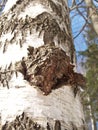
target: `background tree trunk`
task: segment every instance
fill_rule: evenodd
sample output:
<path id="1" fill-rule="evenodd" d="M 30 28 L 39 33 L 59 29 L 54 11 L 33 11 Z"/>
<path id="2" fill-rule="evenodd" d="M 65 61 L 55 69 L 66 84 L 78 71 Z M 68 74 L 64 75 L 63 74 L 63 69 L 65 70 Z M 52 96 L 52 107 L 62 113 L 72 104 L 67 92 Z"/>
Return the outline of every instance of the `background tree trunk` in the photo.
<path id="1" fill-rule="evenodd" d="M 91 128 L 93 130 L 97 130 L 96 125 L 96 121 L 94 116 L 94 112 L 93 112 L 91 104 L 89 104 L 88 107 L 90 116 Z M 91 102 L 90 99 L 89 94 L 87 98 L 87 99 L 89 103 Z"/>
<path id="2" fill-rule="evenodd" d="M 89 18 L 91 19 L 92 23 L 93 26 L 95 31 L 97 34 L 98 36 L 98 14 L 96 9 L 94 5 L 92 0 L 85 0 L 85 2 L 88 8 Z"/>
<path id="3" fill-rule="evenodd" d="M 42 91 L 38 88 L 36 84 L 31 85 L 29 81 L 25 78 L 24 73 L 28 71 L 24 66 L 28 67 L 33 62 L 27 60 L 32 57 L 28 57 L 28 47 L 33 46 L 34 48 L 30 47 L 31 51 L 29 52 L 32 53 L 33 49 L 35 50 L 33 54 L 39 51 L 41 56 L 45 54 L 46 56 L 47 45 L 48 45 L 51 52 L 51 46 L 55 46 L 65 51 L 70 58 L 71 63 L 75 63 L 75 52 L 73 43 L 72 39 L 70 23 L 68 6 L 65 0 L 33 0 L 18 0 L 14 1 L 8 0 L 5 8 L 0 18 L 0 45 L 1 47 L 0 52 L 0 56 L 3 59 L 0 61 L 1 69 L 1 86 L 7 86 L 9 89 L 1 87 L 0 90 L 0 110 L 2 121 L 3 129 L 11 129 L 11 127 L 18 129 L 29 129 L 33 127 L 32 129 L 40 129 L 44 128 L 50 129 L 61 130 L 59 129 L 65 130 L 65 129 L 69 130 L 76 129 L 81 130 L 85 129 L 84 126 L 84 117 L 83 110 L 80 97 L 78 93 L 74 95 L 73 89 L 73 85 L 60 84 L 59 88 L 52 90 L 45 96 Z M 21 71 L 16 72 L 18 63 L 20 63 L 22 67 Z M 35 62 L 35 68 L 30 69 L 31 73 L 36 68 L 37 62 Z M 70 64 L 73 75 L 73 66 L 68 62 L 68 66 Z M 40 51 L 41 47 L 46 49 L 45 51 Z M 40 128 L 36 123 L 32 123 L 35 122 L 39 123 L 42 128 Z M 51 75 L 48 75 L 49 70 L 48 68 L 47 74 L 51 80 Z M 12 123 L 5 123 L 5 121 L 9 121 Z M 32 119 L 28 119 L 26 116 L 29 116 Z M 54 85 L 57 85 L 58 81 L 54 81 L 57 83 Z M 46 88 L 49 88 L 47 83 Z M 22 122 L 20 127 L 19 122 Z M 66 62 L 68 57 L 66 55 Z M 59 62 L 60 58 L 57 62 L 57 65 Z M 38 50 L 34 49 L 38 47 Z M 59 70 L 62 72 L 63 73 L 63 70 Z M 23 58 L 25 56 L 26 60 Z M 26 115 L 23 113 L 25 111 Z M 26 69 L 25 71 L 22 69 Z M 51 83 L 47 81 L 49 84 Z M 37 60 L 37 54 L 36 57 Z M 33 124 L 33 126 L 30 125 Z"/>

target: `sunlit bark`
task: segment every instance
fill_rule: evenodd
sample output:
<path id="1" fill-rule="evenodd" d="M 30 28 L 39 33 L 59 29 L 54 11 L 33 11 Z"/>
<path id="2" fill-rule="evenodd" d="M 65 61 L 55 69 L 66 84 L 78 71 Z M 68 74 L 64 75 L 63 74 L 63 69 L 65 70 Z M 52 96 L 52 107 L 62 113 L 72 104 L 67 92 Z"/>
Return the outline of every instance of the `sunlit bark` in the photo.
<path id="1" fill-rule="evenodd" d="M 0 57 L 2 57 L 0 64 L 2 73 L 1 73 L 4 77 L 8 76 L 6 80 L 1 77 L 2 81 L 1 86 L 7 86 L 9 89 L 1 87 L 0 90 L 0 107 L 0 112 L 2 115 L 2 125 L 7 120 L 11 122 L 16 118 L 16 120 L 20 120 L 24 119 L 24 125 L 28 122 L 22 113 L 23 111 L 29 116 L 33 119 L 33 121 L 38 123 L 44 128 L 48 127 L 47 123 L 56 130 L 74 129 L 83 130 L 84 126 L 84 117 L 83 110 L 80 97 L 76 89 L 78 84 L 79 86 L 81 82 L 76 80 L 79 78 L 75 72 L 74 74 L 72 62 L 75 65 L 75 52 L 71 33 L 71 29 L 69 15 L 69 11 L 67 1 L 63 0 L 18 0 L 8 0 L 5 8 L 0 18 L 0 43 L 1 47 L 0 52 Z M 40 74 L 44 74 L 45 80 L 43 81 L 42 75 L 36 78 L 36 81 L 39 82 L 38 85 L 41 84 L 41 90 L 38 88 L 37 83 L 34 84 L 30 81 L 36 76 L 34 70 L 38 70 L 37 65 L 45 66 L 43 70 L 40 70 Z M 58 47 L 57 52 L 57 56 L 62 53 L 62 57 L 66 56 L 66 62 L 61 62 L 61 66 L 59 62 L 52 56 L 53 60 L 49 59 L 53 54 L 53 45 L 55 49 Z M 65 73 L 64 63 L 66 63 L 67 68 L 65 77 L 62 77 Z M 64 79 L 68 81 L 67 84 L 61 84 Z M 10 130 L 11 124 L 13 124 L 16 126 L 15 122 L 8 125 L 9 129 Z M 52 77 L 53 72 L 58 72 L 56 73 L 53 74 L 58 78 Z M 25 126 L 29 130 L 31 126 Z M 49 58 L 45 57 L 48 53 L 51 54 L 47 57 Z M 28 54 L 28 47 L 30 52 L 32 54 Z M 73 80 L 76 83 L 73 87 Z M 16 115 L 20 115 L 22 114 L 23 118 L 20 116 L 19 117 Z M 59 87 L 56 86 L 60 81 Z M 40 59 L 36 61 L 35 57 Z M 32 75 L 28 77 L 27 73 Z M 50 83 L 48 85 L 48 81 L 53 81 Z M 42 87 L 42 83 L 44 83 L 44 87 Z M 21 66 L 17 64 L 20 62 Z M 48 88 L 50 90 L 46 93 Z M 32 58 L 33 56 L 33 64 L 32 63 Z M 58 56 L 57 59 L 61 60 Z M 41 56 L 45 58 L 41 59 Z M 55 83 L 55 90 L 54 87 L 54 82 Z M 51 53 L 49 53 L 49 48 Z M 57 61 L 57 66 L 55 65 Z M 47 70 L 46 68 L 50 66 Z M 22 125 L 18 127 L 23 127 Z M 49 63 L 49 66 L 46 64 Z M 71 75 L 67 75 L 70 73 Z M 74 75 L 76 76 L 74 79 Z M 32 56 L 30 55 L 35 54 Z M 46 84 L 46 90 L 45 88 Z"/>

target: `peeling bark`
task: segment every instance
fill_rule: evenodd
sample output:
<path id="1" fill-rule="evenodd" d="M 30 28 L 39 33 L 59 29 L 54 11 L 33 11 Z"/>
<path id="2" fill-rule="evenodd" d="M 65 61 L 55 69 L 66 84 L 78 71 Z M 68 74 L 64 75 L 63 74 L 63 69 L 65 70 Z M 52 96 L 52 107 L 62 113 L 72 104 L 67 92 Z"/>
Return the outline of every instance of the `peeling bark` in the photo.
<path id="1" fill-rule="evenodd" d="M 61 45 L 62 47 L 70 57 L 71 62 L 74 62 L 75 52 L 73 44 L 70 26 L 70 22 L 68 12 L 69 11 L 64 1 L 62 0 L 59 2 L 55 3 L 54 1 L 50 0 L 42 1 L 44 0 L 41 0 L 39 3 L 39 0 L 35 1 L 30 1 L 30 0 L 22 2 L 23 1 L 18 0 L 14 6 L 13 6 L 9 12 L 1 16 L 0 25 L 0 35 L 1 37 L 4 32 L 5 34 L 11 32 L 11 34 L 13 34 L 12 38 L 8 40 L 4 43 L 4 47 L 5 49 L 8 45 L 8 44 L 12 44 L 15 43 L 16 40 L 18 45 L 19 43 L 21 48 L 26 41 L 27 33 L 31 34 L 30 35 L 34 33 L 34 30 L 36 30 L 36 34 L 38 31 L 38 34 L 39 38 L 42 34 L 44 44 L 46 44 L 53 43 L 60 46 Z M 41 13 L 39 12 L 37 16 L 30 16 L 30 14 L 25 12 L 28 7 L 29 9 L 29 5 L 32 4 L 33 7 L 35 2 L 37 5 L 38 3 L 44 8 L 45 8 L 43 12 Z M 22 37 L 18 38 L 21 33 Z M 6 16 L 10 15 L 10 19 Z M 22 12 L 24 12 L 24 16 L 23 15 L 22 17 Z M 6 49 L 3 50 L 4 53 Z M 57 39 L 55 42 L 55 38 Z M 25 19 L 23 18 L 24 17 L 25 17 Z M 9 25 L 10 22 L 10 27 Z M 63 9 L 62 7 L 63 5 Z M 70 41 L 72 42 L 69 42 Z"/>
<path id="2" fill-rule="evenodd" d="M 62 123 L 58 120 L 53 121 L 53 125 L 52 125 L 48 122 L 47 121 L 47 126 L 44 128 L 39 124 L 38 123 L 33 121 L 33 119 L 29 117 L 23 112 L 21 115 L 17 116 L 13 122 L 7 122 L 2 126 L 1 130 L 62 130 L 61 124 Z M 84 125 L 78 128 L 79 127 L 75 126 L 71 121 L 68 126 L 68 124 L 65 124 L 64 129 L 67 130 L 87 130 L 86 126 Z"/>

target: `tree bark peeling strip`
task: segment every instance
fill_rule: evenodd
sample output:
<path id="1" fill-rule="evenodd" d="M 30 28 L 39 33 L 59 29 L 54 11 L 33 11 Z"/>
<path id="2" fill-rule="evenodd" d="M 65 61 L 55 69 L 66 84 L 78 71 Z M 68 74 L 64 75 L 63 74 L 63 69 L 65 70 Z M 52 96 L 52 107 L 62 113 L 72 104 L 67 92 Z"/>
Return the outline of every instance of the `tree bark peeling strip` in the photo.
<path id="1" fill-rule="evenodd" d="M 9 11 L 9 12 L 0 16 L 0 36 L 3 34 L 10 33 L 8 32 L 14 33 L 14 35 L 11 40 L 5 41 L 6 49 L 9 43 L 10 44 L 15 43 L 16 40 L 20 45 L 20 47 L 22 47 L 26 40 L 27 34 L 28 31 L 30 34 L 30 35 L 34 33 L 31 31 L 35 30 L 39 32 L 39 36 L 43 33 L 43 38 L 44 44 L 54 42 L 54 39 L 57 35 L 58 39 L 58 44 L 65 44 L 63 45 L 67 48 L 66 49 L 65 51 L 70 55 L 71 61 L 72 62 L 73 62 L 74 52 L 75 51 L 74 48 L 73 42 L 68 42 L 71 41 L 72 41 L 71 31 L 69 23 L 68 9 L 66 5 L 62 9 L 61 6 L 66 3 L 62 1 L 60 2 L 55 2 L 51 0 L 41 0 L 39 3 L 39 0 L 30 2 L 32 1 L 30 0 L 24 1 L 18 0 L 14 6 Z M 22 17 L 19 20 L 18 16 L 21 12 L 25 12 L 25 8 L 31 3 L 38 3 L 42 4 L 45 8 L 50 8 L 51 11 L 47 11 L 40 14 L 33 18 L 30 17 L 28 13 L 25 18 L 24 20 Z M 22 36 L 22 39 L 18 39 L 18 37 L 21 32 Z M 9 14 L 11 15 L 9 20 L 8 16 Z M 6 51 L 5 47 L 4 49 L 3 48 L 4 52 Z M 9 25 L 10 22 L 10 27 Z M 57 16 L 58 14 L 58 18 Z M 62 26 L 63 24 L 63 28 Z M 63 13 L 64 12 L 66 13 Z M 22 31 L 19 31 L 20 30 Z"/>
<path id="2" fill-rule="evenodd" d="M 68 122 L 63 125 L 65 126 L 63 126 L 61 121 L 59 120 L 53 120 L 52 125 L 51 123 L 47 121 L 46 127 L 41 126 L 41 125 L 34 121 L 33 117 L 26 116 L 28 115 L 24 112 L 20 115 L 16 116 L 16 117 L 12 122 L 8 122 L 8 121 L 2 126 L 1 124 L 0 129 L 1 130 L 87 130 L 87 126 L 85 124 L 81 125 L 83 126 L 77 127 L 71 122 Z"/>

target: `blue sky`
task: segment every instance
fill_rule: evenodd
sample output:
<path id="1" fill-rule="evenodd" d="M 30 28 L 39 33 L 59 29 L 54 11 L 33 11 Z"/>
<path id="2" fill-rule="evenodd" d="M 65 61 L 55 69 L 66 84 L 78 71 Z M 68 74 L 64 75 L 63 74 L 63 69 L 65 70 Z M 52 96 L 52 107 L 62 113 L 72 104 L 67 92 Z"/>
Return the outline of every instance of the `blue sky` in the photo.
<path id="1" fill-rule="evenodd" d="M 82 56 L 78 56 L 78 51 L 85 51 L 83 50 L 87 49 L 86 42 L 85 44 L 85 39 L 83 35 L 84 35 L 84 31 L 82 31 L 79 36 L 74 39 L 74 43 L 76 51 L 76 54 L 77 58 L 76 56 L 77 60 L 77 71 L 81 73 L 85 73 L 85 69 L 83 69 L 83 67 L 81 65 Z M 78 34 L 85 23 L 85 21 L 82 16 L 78 14 L 76 10 L 72 10 L 74 11 L 71 11 L 70 16 L 71 20 L 71 24 L 72 30 L 73 38 Z M 73 0 L 68 0 L 69 4 L 69 8 L 71 5 L 71 1 Z M 84 15 L 86 15 L 86 12 L 82 9 L 79 10 L 82 12 L 84 11 Z M 76 1 L 79 2 L 79 0 Z"/>
<path id="2" fill-rule="evenodd" d="M 72 21 L 72 29 L 73 37 L 74 37 L 79 33 L 81 29 L 84 24 L 84 21 L 82 17 L 80 16 L 76 16 Z M 74 43 L 75 45 L 76 51 L 85 50 L 87 47 L 85 43 L 85 40 L 83 35 L 84 33 L 83 31 L 79 36 L 74 39 Z"/>
<path id="3" fill-rule="evenodd" d="M 72 10 L 74 11 L 71 11 L 70 15 L 71 21 L 72 26 L 71 24 L 72 28 L 73 39 L 78 33 L 79 33 L 82 27 L 85 23 L 85 21 L 82 16 L 78 14 L 76 10 Z M 76 51 L 78 51 L 85 50 L 87 47 L 85 43 L 85 40 L 83 35 L 84 33 L 83 31 L 79 36 L 74 39 L 74 43 Z M 69 0 L 69 7 L 70 5 L 72 0 Z M 81 13 L 82 12 L 86 10 L 80 9 Z M 84 14 L 85 15 L 86 15 L 85 11 Z M 76 1 L 78 2 L 79 0 Z"/>
<path id="4" fill-rule="evenodd" d="M 74 12 L 73 10 L 70 14 L 71 19 L 72 17 L 71 21 L 72 19 L 72 29 L 73 37 L 74 37 L 78 34 L 85 22 L 85 21 L 80 15 L 76 15 L 73 19 L 72 16 L 73 16 L 78 13 L 74 10 Z M 84 34 L 84 30 L 75 40 L 74 38 L 74 42 L 76 51 L 81 51 L 86 49 L 87 48 L 83 34 Z M 96 7 L 98 7 L 98 2 L 97 2 L 94 0 L 93 1 Z M 68 0 L 69 4 L 70 7 L 72 0 Z M 85 9 L 81 8 L 80 10 L 81 12 L 85 11 Z M 77 0 L 77 4 L 78 3 L 82 0 Z M 84 15 L 86 15 L 86 12 L 84 12 Z M 83 5 L 84 6 L 85 6 L 84 2 Z"/>

